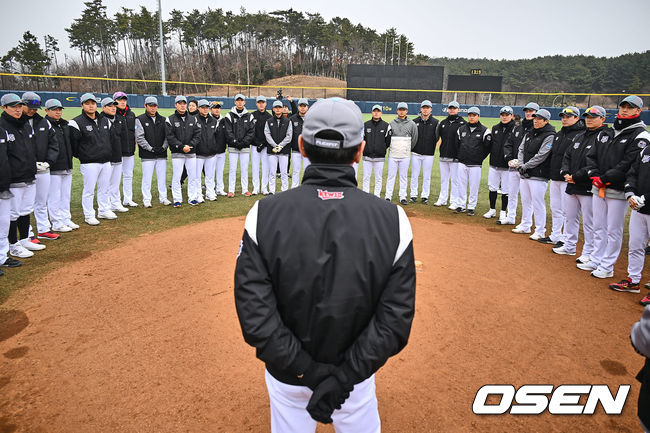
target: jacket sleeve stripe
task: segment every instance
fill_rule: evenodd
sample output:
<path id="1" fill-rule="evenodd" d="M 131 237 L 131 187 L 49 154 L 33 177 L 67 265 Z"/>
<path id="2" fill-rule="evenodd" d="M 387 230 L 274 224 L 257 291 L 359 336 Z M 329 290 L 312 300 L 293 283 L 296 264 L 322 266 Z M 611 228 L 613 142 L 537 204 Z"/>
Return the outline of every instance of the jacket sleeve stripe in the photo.
<path id="1" fill-rule="evenodd" d="M 68 124 L 68 126 L 72 127 L 78 130 L 80 130 L 78 125 L 76 121 L 74 120 L 70 120 Z"/>
<path id="2" fill-rule="evenodd" d="M 248 234 L 252 241 L 257 245 L 258 245 L 256 234 L 257 232 L 258 208 L 259 201 L 257 201 L 250 210 L 247 215 L 245 222 L 245 230 Z"/>
<path id="3" fill-rule="evenodd" d="M 398 246 L 393 263 L 394 266 L 404 253 L 409 245 L 413 239 L 412 228 L 403 208 L 398 206 L 397 208 L 398 212 L 399 224 L 399 242 Z"/>

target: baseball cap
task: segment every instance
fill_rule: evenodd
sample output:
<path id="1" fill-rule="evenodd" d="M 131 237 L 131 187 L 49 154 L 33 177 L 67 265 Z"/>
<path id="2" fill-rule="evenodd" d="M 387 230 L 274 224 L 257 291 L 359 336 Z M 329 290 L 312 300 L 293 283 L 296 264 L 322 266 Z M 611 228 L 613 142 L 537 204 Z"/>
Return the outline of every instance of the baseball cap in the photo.
<path id="1" fill-rule="evenodd" d="M 187 99 L 186 97 L 182 95 L 179 95 L 175 97 L 175 101 L 174 102 L 175 104 L 181 102 L 186 102 L 187 104 Z"/>
<path id="2" fill-rule="evenodd" d="M 361 111 L 357 105 L 352 101 L 336 97 L 317 101 L 309 110 L 305 116 L 303 125 L 302 136 L 307 143 L 320 147 L 334 149 L 351 148 L 359 145 L 363 139 L 363 131 L 364 125 Z M 341 134 L 342 140 L 325 139 L 317 137 L 318 134 L 327 130 L 333 130 Z"/>
<path id="3" fill-rule="evenodd" d="M 408 111 L 408 104 L 405 102 L 400 102 L 401 103 L 398 103 L 397 107 L 398 111 L 400 109 L 407 109 Z"/>
<path id="4" fill-rule="evenodd" d="M 541 109 L 534 114 L 533 113 L 533 117 L 539 117 L 548 120 L 550 120 L 551 116 L 550 112 L 548 110 L 544 109 Z"/>
<path id="5" fill-rule="evenodd" d="M 233 99 L 238 100 L 236 99 L 241 99 L 245 101 L 245 98 L 243 94 L 239 93 L 235 96 L 235 98 Z"/>
<path id="6" fill-rule="evenodd" d="M 513 114 L 513 110 L 512 107 L 509 106 L 505 106 L 500 109 L 500 113 L 502 113 Z"/>
<path id="7" fill-rule="evenodd" d="M 605 109 L 601 106 L 594 105 L 594 106 L 588 108 L 582 115 L 584 117 L 606 117 L 607 114 Z"/>
<path id="8" fill-rule="evenodd" d="M 27 107 L 33 109 L 37 109 L 41 107 L 41 99 L 39 95 L 35 93 L 30 91 L 31 92 L 25 92 L 22 96 L 21 100 L 22 98 L 23 103 L 27 105 Z"/>
<path id="9" fill-rule="evenodd" d="M 373 111 L 377 110 L 382 111 L 382 109 L 381 105 L 377 104 L 373 105 L 371 112 L 372 111 Z"/>
<path id="10" fill-rule="evenodd" d="M 156 97 L 152 96 L 149 96 L 145 98 L 145 105 L 154 105 L 158 106 L 158 102 Z"/>
<path id="11" fill-rule="evenodd" d="M 421 102 L 421 107 L 426 107 L 424 106 L 432 107 L 432 105 L 431 101 L 427 100 L 425 100 Z"/>
<path id="12" fill-rule="evenodd" d="M 307 99 L 305 98 L 300 98 L 298 102 L 298 105 L 306 105 L 308 106 L 309 104 Z"/>
<path id="13" fill-rule="evenodd" d="M 105 97 L 107 98 L 103 98 L 101 102 L 101 107 L 104 107 L 118 104 L 110 97 Z"/>
<path id="14" fill-rule="evenodd" d="M 449 108 L 459 108 L 460 106 L 458 102 L 454 100 L 454 101 L 449 102 L 448 107 Z"/>
<path id="15" fill-rule="evenodd" d="M 533 102 L 529 102 L 523 109 L 525 111 L 529 109 L 532 110 L 538 111 L 540 108 L 538 104 Z"/>
<path id="16" fill-rule="evenodd" d="M 567 106 L 561 111 L 559 115 L 560 117 L 567 116 L 573 116 L 578 117 L 580 116 L 580 112 L 578 108 L 574 106 Z"/>
<path id="17" fill-rule="evenodd" d="M 80 103 L 83 104 L 83 103 L 91 100 L 95 102 L 97 102 L 97 98 L 91 93 L 84 93 L 80 98 Z"/>
<path id="18" fill-rule="evenodd" d="M 256 102 L 267 102 L 267 100 L 265 96 L 261 95 L 260 95 L 256 97 Z"/>
<path id="19" fill-rule="evenodd" d="M 48 109 L 61 108 L 63 109 L 63 107 L 61 103 L 58 99 L 48 99 L 45 103 L 44 108 L 50 110 Z"/>
<path id="20" fill-rule="evenodd" d="M 198 99 L 197 106 L 200 107 L 209 107 L 210 104 L 209 103 L 206 99 L 200 99 L 199 101 Z"/>
<path id="21" fill-rule="evenodd" d="M 282 101 L 277 100 L 276 99 L 273 103 L 272 107 L 274 108 L 277 107 L 283 107 L 283 105 Z"/>
<path id="22" fill-rule="evenodd" d="M 636 108 L 642 108 L 643 106 L 643 102 L 641 98 L 635 95 L 630 95 L 625 98 L 619 103 L 619 106 L 623 104 L 625 102 Z M 24 96 L 23 94 L 23 98 L 24 100 Z"/>
<path id="23" fill-rule="evenodd" d="M 213 101 L 211 104 L 211 108 L 221 108 L 221 103 L 218 101 Z"/>
<path id="24" fill-rule="evenodd" d="M 9 93 L 4 95 L 0 98 L 0 105 L 3 106 L 14 106 L 20 104 L 24 104 L 24 103 L 21 98 L 17 95 L 13 93 Z"/>
<path id="25" fill-rule="evenodd" d="M 127 94 L 121 91 L 118 91 L 113 94 L 113 99 L 117 101 L 119 99 L 128 99 Z"/>
<path id="26" fill-rule="evenodd" d="M 478 107 L 474 106 L 469 108 L 467 113 L 470 114 L 476 114 L 480 116 L 480 109 Z"/>

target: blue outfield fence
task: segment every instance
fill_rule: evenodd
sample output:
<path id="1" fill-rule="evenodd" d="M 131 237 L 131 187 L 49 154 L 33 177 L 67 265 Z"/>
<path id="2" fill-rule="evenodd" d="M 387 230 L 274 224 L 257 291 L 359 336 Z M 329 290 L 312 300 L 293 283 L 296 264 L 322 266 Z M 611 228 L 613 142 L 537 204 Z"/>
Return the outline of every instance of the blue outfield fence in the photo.
<path id="1" fill-rule="evenodd" d="M 57 92 L 43 91 L 37 93 L 41 96 L 43 105 L 47 99 L 59 99 L 65 107 L 79 107 L 80 96 L 84 93 L 70 92 Z M 175 95 L 169 96 L 142 94 L 128 94 L 129 106 L 136 108 L 143 108 L 145 97 L 152 96 L 158 97 L 159 108 L 174 108 L 174 101 Z M 359 107 L 363 113 L 371 113 L 373 105 L 380 104 L 385 114 L 396 114 L 397 103 L 393 102 L 369 101 L 354 101 Z M 219 101 L 224 109 L 230 109 L 234 104 L 234 97 L 197 96 L 196 99 L 206 99 L 211 102 Z M 476 105 L 480 108 L 482 117 L 491 118 L 498 118 L 501 106 L 491 105 Z M 433 103 L 431 113 L 435 116 L 447 116 L 447 103 L 443 104 Z M 553 119 L 558 120 L 562 107 L 540 107 L 549 110 Z M 420 109 L 420 103 L 408 103 L 409 109 L 409 114 L 417 114 Z M 246 101 L 246 108 L 250 110 L 256 110 L 255 97 L 249 97 Z M 617 112 L 617 109 L 607 109 L 607 123 L 612 123 Z M 640 117 L 646 124 L 650 124 L 650 110 L 643 110 Z M 0 97 L 7 93 L 23 94 L 26 90 L 0 90 Z M 466 113 L 468 109 L 474 105 L 460 104 L 460 113 Z M 523 106 L 512 106 L 514 112 L 523 116 Z M 100 93 L 93 93 L 97 98 L 112 97 L 112 94 Z M 310 104 L 314 103 L 317 99 L 309 99 Z M 269 97 L 269 101 L 274 101 L 275 97 Z M 296 97 L 293 102 L 298 102 Z M 287 99 L 283 100 L 288 103 Z"/>

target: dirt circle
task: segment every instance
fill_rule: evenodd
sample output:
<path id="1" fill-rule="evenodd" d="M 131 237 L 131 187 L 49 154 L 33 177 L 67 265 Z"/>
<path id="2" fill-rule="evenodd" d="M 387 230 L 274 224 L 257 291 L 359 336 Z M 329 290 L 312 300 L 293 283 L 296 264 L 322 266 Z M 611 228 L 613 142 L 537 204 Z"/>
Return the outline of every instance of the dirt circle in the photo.
<path id="1" fill-rule="evenodd" d="M 243 340 L 234 308 L 233 279 L 235 257 L 243 229 L 243 217 L 218 220 L 139 237 L 112 250 L 99 252 L 49 274 L 7 302 L 13 325 L 0 344 L 0 431 L 33 432 L 269 432 L 268 399 L 263 379 L 263 366 Z M 554 255 L 546 247 L 504 230 L 411 217 L 414 232 L 416 260 L 423 262 L 417 276 L 416 314 L 409 346 L 377 373 L 378 396 L 384 432 L 471 431 L 640 431 L 635 412 L 639 386 L 634 377 L 643 362 L 629 344 L 629 329 L 642 313 L 636 296 L 609 291 L 602 282 L 575 268 L 574 258 Z M 599 406 L 594 416 L 476 416 L 471 412 L 475 393 L 483 384 L 582 384 L 633 385 L 622 416 L 607 416 Z M 321 432 L 334 430 L 320 425 Z"/>

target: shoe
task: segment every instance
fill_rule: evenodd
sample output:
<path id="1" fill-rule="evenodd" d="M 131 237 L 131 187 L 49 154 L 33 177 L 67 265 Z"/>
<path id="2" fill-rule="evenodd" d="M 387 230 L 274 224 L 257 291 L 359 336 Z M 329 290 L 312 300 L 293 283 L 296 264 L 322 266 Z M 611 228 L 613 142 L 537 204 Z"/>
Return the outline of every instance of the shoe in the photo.
<path id="1" fill-rule="evenodd" d="M 221 196 L 225 196 L 228 194 L 225 191 L 221 190 L 217 192 L 217 195 Z M 263 190 L 263 194 L 267 194 L 269 192 L 264 192 Z"/>
<path id="2" fill-rule="evenodd" d="M 475 210 L 473 209 L 468 209 L 467 211 L 467 215 L 470 216 L 475 216 Z"/>
<path id="3" fill-rule="evenodd" d="M 19 258 L 29 258 L 35 255 L 33 254 L 35 253 L 24 248 L 20 242 L 15 243 L 9 246 L 9 254 L 14 257 Z"/>
<path id="4" fill-rule="evenodd" d="M 129 209 L 121 205 L 120 206 L 116 206 L 112 207 L 112 211 L 115 212 L 119 212 L 124 213 L 129 211 Z"/>
<path id="5" fill-rule="evenodd" d="M 646 289 L 650 289 L 650 282 L 649 282 L 644 285 L 644 286 Z"/>
<path id="6" fill-rule="evenodd" d="M 195 206 L 199 205 L 199 201 L 195 200 L 193 200 L 188 203 L 192 206 Z"/>
<path id="7" fill-rule="evenodd" d="M 452 204 L 451 203 L 448 207 L 449 210 L 455 211 L 458 208 Z"/>
<path id="8" fill-rule="evenodd" d="M 3 276 L 4 275 L 4 271 L 0 269 L 0 276 Z"/>
<path id="9" fill-rule="evenodd" d="M 391 202 L 391 199 L 390 198 L 386 198 L 384 199 L 388 202 Z"/>
<path id="10" fill-rule="evenodd" d="M 57 232 L 63 233 L 67 232 L 71 232 L 73 229 L 70 227 L 66 225 L 55 225 L 52 227 L 52 231 Z"/>
<path id="11" fill-rule="evenodd" d="M 504 221 L 507 219 L 507 215 L 505 211 L 500 211 L 499 216 L 496 223 L 502 225 L 500 224 L 504 224 Z"/>
<path id="12" fill-rule="evenodd" d="M 44 244 L 40 243 L 37 244 L 28 239 L 23 239 L 18 242 L 26 249 L 32 251 L 38 251 L 43 250 L 47 247 Z"/>
<path id="13" fill-rule="evenodd" d="M 556 244 L 549 238 L 551 237 L 541 237 L 541 236 L 537 239 L 536 239 L 537 241 L 543 244 L 547 244 L 551 245 Z M 532 237 L 531 238 L 532 240 Z"/>
<path id="14" fill-rule="evenodd" d="M 461 207 L 456 207 L 454 211 L 456 213 L 461 213 L 466 212 L 464 211 L 466 210 Z"/>
<path id="15" fill-rule="evenodd" d="M 252 196 L 252 193 L 248 191 L 247 191 L 243 193 L 243 195 L 248 197 Z"/>
<path id="16" fill-rule="evenodd" d="M 196 201 L 200 204 L 201 204 L 205 202 L 205 199 L 202 197 L 201 197 L 197 200 Z"/>
<path id="17" fill-rule="evenodd" d="M 60 238 L 60 235 L 56 234 L 51 231 L 46 231 L 48 232 L 38 233 L 37 239 L 41 239 L 56 240 Z"/>
<path id="18" fill-rule="evenodd" d="M 0 266 L 4 267 L 13 268 L 18 267 L 22 265 L 22 262 L 18 260 L 8 257 L 5 261 L 4 263 L 0 264 Z"/>
<path id="19" fill-rule="evenodd" d="M 233 198 L 234 197 L 234 193 L 230 192 L 227 194 L 228 199 L 229 198 Z"/>
<path id="20" fill-rule="evenodd" d="M 542 236 L 536 233 L 533 233 L 530 237 L 529 235 L 529 239 L 540 242 L 543 238 L 544 239 Z"/>
<path id="21" fill-rule="evenodd" d="M 254 189 L 251 194 L 254 195 L 258 195 L 259 193 L 259 191 Z"/>
<path id="22" fill-rule="evenodd" d="M 97 217 L 100 219 L 105 219 L 112 220 L 117 219 L 117 215 L 114 212 L 110 211 L 105 211 L 107 212 L 99 213 L 98 213 Z"/>
<path id="23" fill-rule="evenodd" d="M 212 197 L 207 197 L 207 200 L 210 201 L 216 201 L 217 199 L 217 197 L 215 196 L 210 196 Z"/>
<path id="24" fill-rule="evenodd" d="M 574 252 L 572 253 L 567 251 L 564 247 L 565 246 L 559 246 L 561 247 L 556 247 L 552 249 L 553 252 L 560 255 L 567 255 L 574 256 L 577 254 Z"/>
<path id="25" fill-rule="evenodd" d="M 425 205 L 428 205 L 428 198 L 421 198 L 421 203 Z"/>
<path id="26" fill-rule="evenodd" d="M 554 244 L 554 248 L 558 248 L 564 246 L 564 242 L 563 241 L 559 241 Z"/>
<path id="27" fill-rule="evenodd" d="M 483 215 L 483 218 L 490 219 L 490 218 L 494 218 L 496 215 L 496 209 L 491 209 Z"/>
<path id="28" fill-rule="evenodd" d="M 401 199 L 400 202 L 400 204 L 404 205 L 408 205 L 408 203 L 406 199 Z"/>
<path id="29" fill-rule="evenodd" d="M 586 262 L 588 263 L 579 263 L 575 266 L 579 269 L 591 272 L 597 269 L 596 268 L 591 262 Z"/>
<path id="30" fill-rule="evenodd" d="M 592 270 L 591 275 L 594 277 L 602 279 L 609 278 L 613 277 L 613 271 L 609 272 L 606 272 L 599 269 L 597 269 L 593 271 Z"/>
<path id="31" fill-rule="evenodd" d="M 514 218 L 508 218 L 503 222 L 502 220 L 502 224 L 507 225 L 515 225 L 516 223 Z"/>
<path id="32" fill-rule="evenodd" d="M 146 200 L 148 201 L 143 201 L 143 207 L 146 208 L 151 208 L 152 206 L 152 205 L 151 201 Z"/>
<path id="33" fill-rule="evenodd" d="M 127 201 L 123 203 L 125 205 L 123 206 L 134 207 L 138 207 L 138 204 L 135 202 L 131 200 L 132 201 Z"/>
<path id="34" fill-rule="evenodd" d="M 66 221 L 65 225 L 69 227 L 73 230 L 79 229 L 80 226 L 70 220 Z"/>
<path id="35" fill-rule="evenodd" d="M 41 244 L 40 240 L 38 240 L 37 236 L 31 236 L 29 240 L 31 242 L 34 244 Z"/>
<path id="36" fill-rule="evenodd" d="M 446 203 L 440 201 L 436 201 L 433 205 L 437 207 L 441 207 L 446 205 Z"/>
<path id="37" fill-rule="evenodd" d="M 576 260 L 577 263 L 585 264 L 590 262 L 591 260 L 589 256 L 581 255 Z"/>
<path id="38" fill-rule="evenodd" d="M 520 234 L 530 234 L 531 232 L 531 230 L 529 229 L 525 229 L 520 227 L 516 227 L 511 230 L 513 233 Z"/>
<path id="39" fill-rule="evenodd" d="M 630 278 L 626 278 L 628 279 L 624 279 L 617 283 L 609 284 L 609 288 L 616 291 L 623 292 L 636 293 L 640 293 L 640 287 L 639 283 L 633 283 Z"/>
<path id="40" fill-rule="evenodd" d="M 645 249 L 645 255 L 650 255 L 650 246 L 647 246 Z"/>
<path id="41" fill-rule="evenodd" d="M 179 202 L 174 202 L 173 207 L 176 208 L 181 208 L 181 203 Z"/>
<path id="42" fill-rule="evenodd" d="M 165 205 L 163 206 L 168 206 L 172 204 L 169 200 L 165 198 L 161 202 L 160 200 L 160 204 Z"/>
<path id="43" fill-rule="evenodd" d="M 417 201 L 417 197 L 410 197 L 410 202 L 412 203 L 416 203 Z"/>
<path id="44" fill-rule="evenodd" d="M 99 220 L 97 218 L 93 217 L 91 218 L 86 218 L 85 221 L 88 225 L 95 226 L 100 224 Z"/>
<path id="45" fill-rule="evenodd" d="M 648 293 L 645 297 L 640 300 L 639 303 L 643 306 L 645 306 L 650 305 L 650 293 Z"/>

